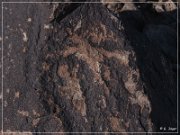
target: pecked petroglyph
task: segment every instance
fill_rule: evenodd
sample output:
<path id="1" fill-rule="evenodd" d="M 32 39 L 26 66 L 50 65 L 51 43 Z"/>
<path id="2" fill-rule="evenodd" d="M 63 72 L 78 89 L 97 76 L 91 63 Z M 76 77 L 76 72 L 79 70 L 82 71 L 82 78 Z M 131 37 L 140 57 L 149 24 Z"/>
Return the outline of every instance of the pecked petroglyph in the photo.
<path id="1" fill-rule="evenodd" d="M 76 46 L 70 47 L 66 46 L 64 50 L 62 51 L 57 52 L 64 57 L 68 57 L 68 56 L 73 54 L 79 59 L 87 63 L 89 67 L 93 72 L 94 76 L 94 78 L 93 82 L 96 82 L 104 86 L 104 82 L 102 78 L 101 71 L 101 63 L 103 63 L 104 59 L 109 59 L 113 58 L 117 59 L 120 65 L 122 65 L 127 68 L 126 74 L 124 75 L 128 79 L 123 79 L 124 85 L 127 90 L 133 97 L 133 98 L 130 97 L 132 103 L 137 103 L 141 108 L 145 108 L 143 107 L 146 106 L 150 109 L 148 110 L 151 111 L 151 107 L 148 99 L 146 95 L 142 94 L 143 93 L 143 89 L 142 88 L 140 89 L 138 88 L 139 72 L 138 70 L 133 70 L 129 65 L 129 56 L 131 53 L 130 51 L 120 50 L 108 51 L 102 48 L 97 48 L 93 46 L 89 43 L 82 37 L 75 34 L 72 34 L 70 38 Z M 87 34 L 86 32 L 90 32 L 89 36 L 91 36 L 91 40 L 96 43 L 98 44 L 102 41 L 107 39 L 112 40 L 118 43 L 118 40 L 112 31 L 107 31 L 107 29 L 105 25 L 101 24 L 100 25 L 99 29 L 97 28 L 92 28 L 84 33 L 84 35 L 88 35 Z M 72 88 L 77 89 L 77 91 L 80 91 L 79 81 L 77 79 L 73 78 L 69 78 L 72 81 L 68 82 L 68 86 Z M 67 65 L 63 65 L 61 70 L 60 72 L 58 68 L 58 73 L 61 72 L 62 76 L 66 76 L 67 78 L 70 76 L 69 75 L 68 71 L 62 71 L 66 69 L 68 69 Z M 103 76 L 108 80 L 110 80 L 110 72 L 108 72 L 108 66 L 107 68 L 107 72 Z M 76 95 L 76 97 L 82 98 L 82 93 L 76 94 L 73 92 L 70 92 L 73 94 L 68 98 L 72 98 L 74 94 Z M 68 91 L 66 90 L 70 88 L 64 87 L 62 91 Z M 137 76 L 136 77 L 137 80 L 134 80 L 133 76 Z"/>
<path id="2" fill-rule="evenodd" d="M 132 52 L 124 50 L 118 49 L 111 51 L 106 50 L 102 47 L 97 47 L 102 41 L 107 40 L 113 40 L 116 44 L 120 43 L 124 43 L 117 38 L 116 39 L 116 35 L 112 32 L 107 30 L 106 26 L 101 24 L 100 27 L 100 31 L 97 27 L 96 29 L 91 28 L 91 30 L 86 30 L 91 33 L 89 33 L 89 37 L 91 37 L 92 42 L 97 44 L 97 46 L 93 46 L 84 38 L 88 34 L 86 33 L 82 36 L 76 34 L 72 34 L 69 38 L 74 44 L 73 46 L 66 46 L 63 51 L 58 51 L 58 55 L 62 56 L 65 58 L 71 55 L 73 55 L 79 59 L 85 62 L 91 70 L 93 74 L 93 78 L 92 82 L 100 84 L 104 88 L 105 96 L 98 101 L 98 106 L 99 105 L 101 109 L 106 109 L 107 105 L 106 101 L 109 96 L 111 91 L 109 87 L 105 84 L 104 79 L 109 82 L 111 79 L 111 72 L 108 66 L 102 65 L 106 59 L 110 59 L 115 58 L 118 62 L 118 64 L 126 68 L 126 71 L 124 71 L 122 81 L 123 79 L 124 86 L 130 95 L 128 96 L 129 100 L 132 105 L 136 104 L 140 106 L 140 112 L 143 113 L 144 108 L 148 109 L 149 114 L 151 111 L 151 105 L 149 100 L 147 96 L 143 92 L 143 88 L 139 87 L 138 83 L 140 79 L 139 70 L 137 69 L 135 70 L 130 67 L 129 62 L 129 57 Z M 79 81 L 80 81 L 76 74 L 80 65 L 78 65 L 71 71 L 68 70 L 68 65 L 60 65 L 58 69 L 58 75 L 68 80 L 66 85 L 60 88 L 60 93 L 70 100 L 71 100 L 74 107 L 82 116 L 86 116 L 87 107 L 85 102 L 85 98 L 83 95 Z M 124 126 L 126 125 L 120 125 L 120 118 L 112 117 L 114 118 L 110 118 L 111 128 L 115 131 L 125 131 Z M 149 124 L 149 128 L 152 126 L 150 118 L 147 119 Z M 106 72 L 102 72 L 100 68 L 103 66 Z M 134 61 L 136 59 L 134 56 Z"/>

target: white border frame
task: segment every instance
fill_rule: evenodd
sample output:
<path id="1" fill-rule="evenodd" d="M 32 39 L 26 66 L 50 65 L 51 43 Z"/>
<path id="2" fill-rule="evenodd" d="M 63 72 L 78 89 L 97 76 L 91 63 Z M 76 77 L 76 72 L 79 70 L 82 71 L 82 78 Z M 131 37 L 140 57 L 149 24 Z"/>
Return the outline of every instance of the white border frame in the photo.
<path id="1" fill-rule="evenodd" d="M 121 134 L 125 133 L 134 134 L 132 133 L 139 134 L 155 134 L 153 133 L 160 134 L 167 134 L 171 133 L 178 134 L 179 132 L 179 108 L 178 104 L 179 98 L 179 90 L 178 92 L 179 86 L 178 87 L 179 77 L 179 69 L 178 71 L 179 65 L 179 57 L 178 52 L 179 48 L 178 45 L 179 41 L 178 36 L 179 36 L 178 31 L 179 33 L 179 27 L 178 22 L 179 24 L 179 18 L 178 20 L 179 12 L 178 14 L 179 7 L 178 9 L 179 2 L 175 2 L 173 3 L 177 4 L 177 132 L 4 132 L 3 129 L 3 77 L 4 79 L 3 70 L 3 38 L 3 5 L 4 3 L 17 4 L 28 4 L 41 3 L 45 4 L 54 3 L 102 3 L 100 2 L 17 2 L 19 1 L 13 2 L 3 2 L 2 0 L 1 4 L 2 14 L 2 32 L 2 49 L 1 47 L 2 53 L 1 57 L 2 67 L 1 73 L 2 72 L 1 76 L 2 82 L 2 114 L 2 125 L 1 134 L 19 134 L 19 133 L 26 134 L 34 134 L 32 133 L 42 134 L 40 133 L 47 134 L 51 133 L 54 134 L 66 134 L 70 133 L 77 134 L 81 133 L 84 134 L 84 133 L 89 134 L 98 133 L 100 134 L 105 133 L 112 133 Z M 125 3 L 172 3 L 170 2 L 122 2 Z M 123 3 L 117 1 L 111 2 L 104 1 L 103 3 Z"/>

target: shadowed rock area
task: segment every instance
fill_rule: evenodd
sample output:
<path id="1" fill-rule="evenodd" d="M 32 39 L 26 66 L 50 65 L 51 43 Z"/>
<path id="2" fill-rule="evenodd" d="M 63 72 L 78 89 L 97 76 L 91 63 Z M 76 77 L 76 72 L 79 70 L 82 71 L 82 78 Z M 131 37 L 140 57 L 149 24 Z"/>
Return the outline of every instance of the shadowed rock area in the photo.
<path id="1" fill-rule="evenodd" d="M 128 0 L 129 3 L 119 0 L 118 3 L 108 3 L 102 1 L 98 3 L 46 3 L 16 4 L 4 3 L 3 43 L 3 67 L 4 71 L 3 86 L 3 132 L 20 131 L 18 132 L 27 131 L 36 134 L 35 132 L 68 132 L 68 134 L 75 132 L 82 135 L 82 132 L 102 132 L 130 134 L 130 132 L 177 132 L 177 52 L 177 11 L 178 5 L 170 0 L 166 3 L 154 3 L 143 0 L 139 1 Z"/>

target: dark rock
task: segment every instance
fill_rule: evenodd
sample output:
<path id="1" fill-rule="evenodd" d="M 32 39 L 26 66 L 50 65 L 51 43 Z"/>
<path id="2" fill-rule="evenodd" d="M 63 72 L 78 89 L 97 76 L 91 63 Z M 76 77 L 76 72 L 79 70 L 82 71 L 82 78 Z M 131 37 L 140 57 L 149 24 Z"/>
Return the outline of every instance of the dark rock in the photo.
<path id="1" fill-rule="evenodd" d="M 170 127 L 177 131 L 177 84 L 177 39 L 176 4 L 146 3 L 126 3 L 120 0 L 118 4 L 102 3 L 58 3 L 42 4 L 4 4 L 4 20 L 3 27 L 4 33 L 4 61 L 3 65 L 4 69 L 3 105 L 3 131 L 55 132 L 87 132 L 128 132 L 164 132 L 173 130 L 161 130 Z M 138 2 L 147 2 L 143 0 Z M 138 1 L 127 1 L 130 2 L 136 2 Z"/>

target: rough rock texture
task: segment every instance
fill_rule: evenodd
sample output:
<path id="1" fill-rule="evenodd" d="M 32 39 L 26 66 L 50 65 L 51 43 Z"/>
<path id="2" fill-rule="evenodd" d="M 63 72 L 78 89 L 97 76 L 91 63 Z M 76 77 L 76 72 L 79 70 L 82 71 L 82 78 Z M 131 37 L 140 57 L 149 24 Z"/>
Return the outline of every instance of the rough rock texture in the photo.
<path id="1" fill-rule="evenodd" d="M 121 0 L 118 1 L 122 3 L 105 3 L 102 1 L 99 3 L 67 3 L 25 4 L 14 4 L 4 3 L 4 10 L 3 35 L 4 39 L 3 50 L 3 67 L 4 71 L 3 86 L 3 132 L 16 131 L 41 132 L 122 132 L 128 134 L 127 132 L 172 132 L 177 131 L 177 5 L 169 0 L 172 3 L 125 3 Z M 136 2 L 130 0 L 127 2 Z"/>

